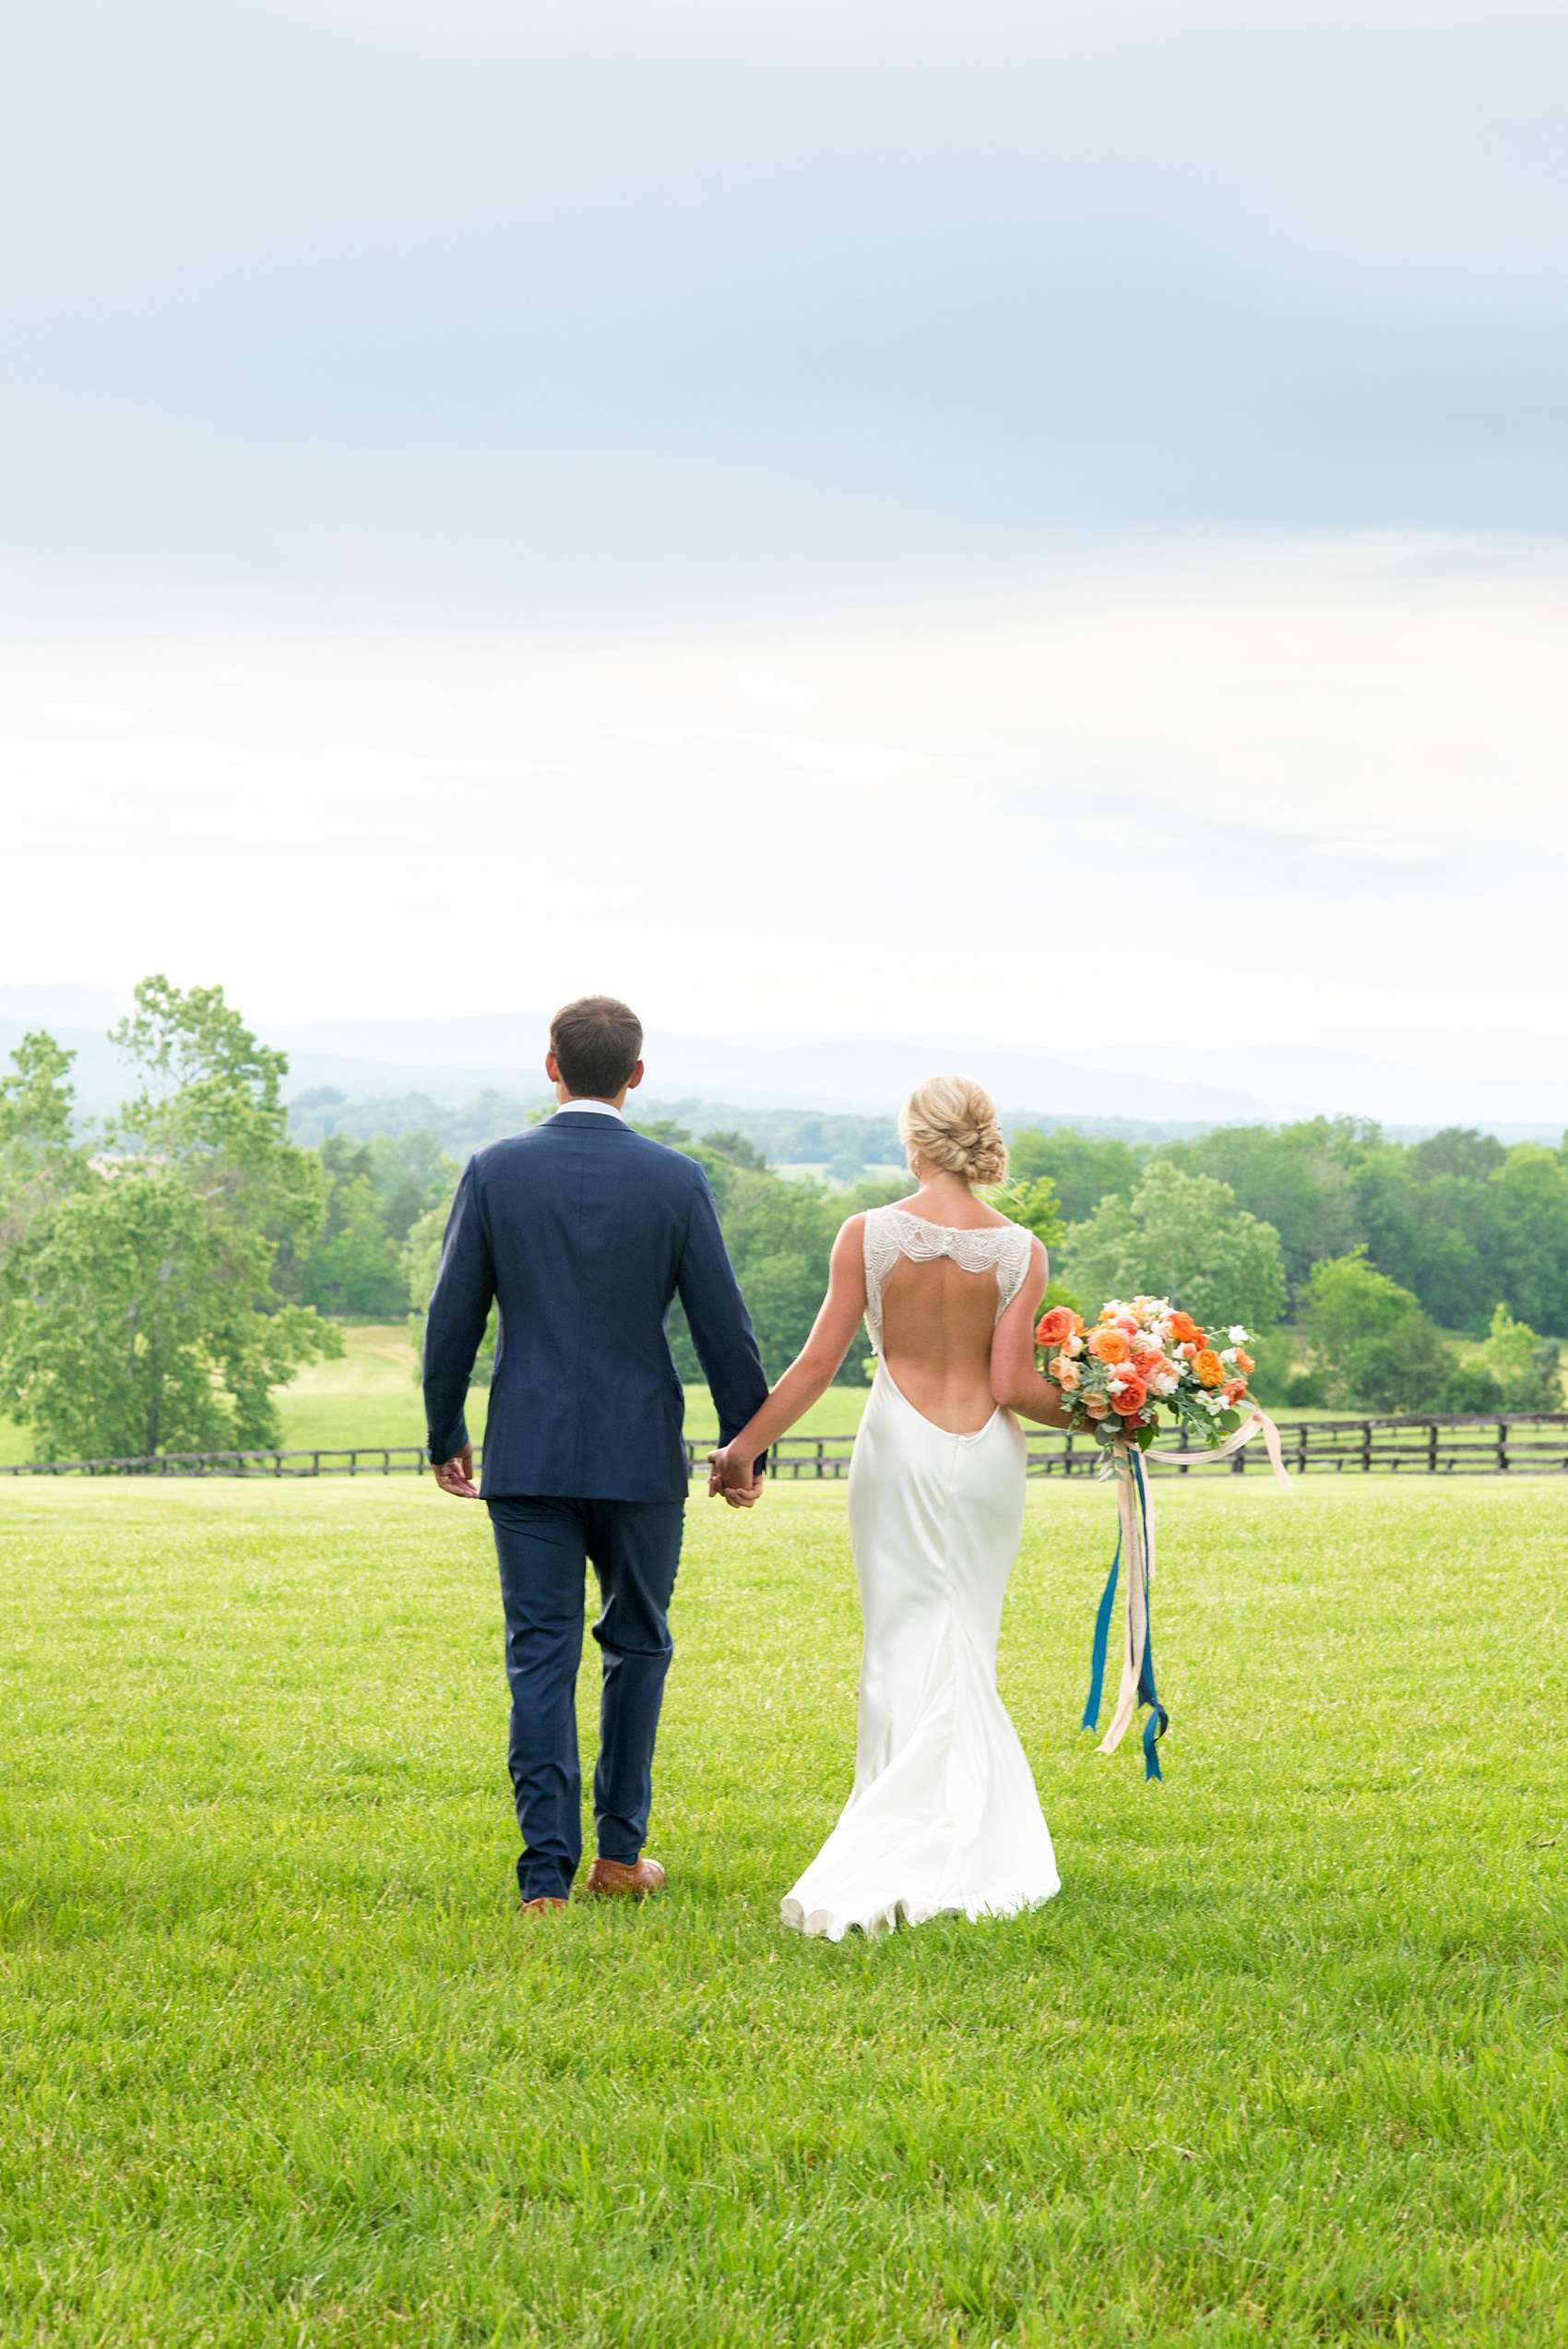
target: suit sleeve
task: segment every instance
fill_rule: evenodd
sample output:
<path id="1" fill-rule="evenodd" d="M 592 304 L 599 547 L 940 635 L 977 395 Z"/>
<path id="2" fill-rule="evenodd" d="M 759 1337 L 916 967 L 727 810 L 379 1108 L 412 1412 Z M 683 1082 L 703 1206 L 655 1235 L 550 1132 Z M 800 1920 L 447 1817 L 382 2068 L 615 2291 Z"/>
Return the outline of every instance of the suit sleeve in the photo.
<path id="1" fill-rule="evenodd" d="M 456 1457 L 469 1441 L 464 1409 L 473 1365 L 482 1338 L 495 1288 L 493 1260 L 477 1195 L 472 1159 L 460 1178 L 445 1234 L 440 1267 L 427 1310 L 422 1355 L 422 1383 L 431 1460 L 436 1464 Z"/>
<path id="2" fill-rule="evenodd" d="M 676 1282 L 694 1342 L 717 1408 L 721 1443 L 729 1443 L 766 1401 L 768 1389 L 750 1318 L 721 1237 L 716 1204 L 706 1175 L 698 1170 L 698 1179 Z"/>

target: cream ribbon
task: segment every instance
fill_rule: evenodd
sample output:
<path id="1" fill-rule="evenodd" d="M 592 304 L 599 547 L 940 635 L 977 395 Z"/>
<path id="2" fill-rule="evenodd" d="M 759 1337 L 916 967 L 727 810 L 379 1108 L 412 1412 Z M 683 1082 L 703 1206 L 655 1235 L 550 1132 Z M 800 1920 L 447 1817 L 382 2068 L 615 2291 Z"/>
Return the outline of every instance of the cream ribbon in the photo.
<path id="1" fill-rule="evenodd" d="M 1152 1449 L 1134 1462 L 1131 1439 L 1122 1437 L 1113 1448 L 1123 1551 L 1128 1575 L 1122 1672 L 1115 1710 L 1098 1751 L 1108 1755 L 1115 1751 L 1135 1716 L 1148 1635 L 1146 1587 L 1155 1571 L 1155 1514 L 1151 1484 L 1141 1469 L 1147 1459 L 1194 1461 L 1194 1453 Z M 1194 1456 L 1198 1460 L 1218 1461 L 1236 1452 L 1258 1434 L 1262 1434 L 1276 1478 L 1289 1491 L 1294 1483 L 1284 1464 L 1278 1431 L 1274 1422 L 1254 1407 L 1249 1419 L 1213 1449 Z"/>

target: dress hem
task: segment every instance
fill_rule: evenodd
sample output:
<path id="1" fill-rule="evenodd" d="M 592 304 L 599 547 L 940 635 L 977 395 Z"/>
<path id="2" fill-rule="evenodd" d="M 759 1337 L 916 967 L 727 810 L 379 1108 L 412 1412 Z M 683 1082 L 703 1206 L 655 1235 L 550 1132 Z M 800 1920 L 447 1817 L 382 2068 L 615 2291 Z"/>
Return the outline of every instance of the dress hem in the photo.
<path id="1" fill-rule="evenodd" d="M 931 1901 L 909 1895 L 897 1895 L 870 1911 L 837 1913 L 826 1905 L 808 1909 L 792 1894 L 785 1897 L 780 1905 L 781 1923 L 805 1936 L 838 1942 L 853 1930 L 868 1938 L 879 1938 L 903 1925 L 912 1927 L 943 1914 L 965 1916 L 969 1922 L 1005 1919 L 1042 1906 L 1060 1892 L 1060 1878 L 1045 1889 L 1021 1893 L 1000 1902 Z"/>

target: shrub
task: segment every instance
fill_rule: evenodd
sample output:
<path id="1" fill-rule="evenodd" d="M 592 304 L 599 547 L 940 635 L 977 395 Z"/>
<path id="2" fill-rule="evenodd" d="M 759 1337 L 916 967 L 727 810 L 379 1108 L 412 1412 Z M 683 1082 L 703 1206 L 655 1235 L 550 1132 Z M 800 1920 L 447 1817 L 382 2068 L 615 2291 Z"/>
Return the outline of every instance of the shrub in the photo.
<path id="1" fill-rule="evenodd" d="M 1456 1364 L 1447 1378 L 1436 1407 L 1446 1413 L 1491 1413 L 1504 1408 L 1503 1392 L 1498 1381 L 1483 1361 L 1473 1357 Z"/>
<path id="2" fill-rule="evenodd" d="M 1555 1341 L 1542 1341 L 1526 1322 L 1515 1320 L 1505 1303 L 1499 1302 L 1493 1311 L 1489 1336 L 1479 1358 L 1496 1386 L 1503 1407 L 1515 1412 L 1556 1412 L 1562 1408 L 1560 1345 Z"/>

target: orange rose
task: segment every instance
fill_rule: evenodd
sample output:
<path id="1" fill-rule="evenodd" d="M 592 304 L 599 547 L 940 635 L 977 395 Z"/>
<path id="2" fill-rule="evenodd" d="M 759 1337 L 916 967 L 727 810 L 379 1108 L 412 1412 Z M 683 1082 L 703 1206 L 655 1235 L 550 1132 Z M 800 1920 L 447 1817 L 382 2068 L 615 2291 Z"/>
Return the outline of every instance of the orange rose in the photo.
<path id="1" fill-rule="evenodd" d="M 1206 1347 L 1196 1353 L 1193 1359 L 1192 1367 L 1194 1373 L 1205 1387 L 1211 1389 L 1219 1387 L 1225 1383 L 1225 1372 L 1217 1353 Z"/>
<path id="2" fill-rule="evenodd" d="M 1170 1328 L 1172 1335 L 1179 1343 L 1190 1343 L 1202 1348 L 1206 1341 L 1206 1332 L 1184 1312 L 1177 1311 L 1170 1317 Z"/>
<path id="3" fill-rule="evenodd" d="M 1134 1341 L 1132 1350 L 1132 1367 L 1142 1377 L 1146 1378 L 1149 1374 L 1162 1365 L 1164 1358 L 1158 1348 L 1151 1346 L 1146 1341 Z"/>
<path id="4" fill-rule="evenodd" d="M 1111 1327 L 1103 1327 L 1097 1330 L 1088 1341 L 1090 1350 L 1106 1365 L 1118 1365 L 1129 1360 L 1131 1350 L 1128 1339 L 1121 1330 Z"/>
<path id="5" fill-rule="evenodd" d="M 1246 1394 L 1246 1380 L 1242 1377 L 1231 1377 L 1225 1382 L 1225 1394 L 1228 1404 L 1233 1405 Z"/>
<path id="6" fill-rule="evenodd" d="M 1123 1381 L 1119 1391 L 1112 1396 L 1112 1407 L 1116 1413 L 1123 1418 L 1135 1416 L 1143 1411 L 1146 1401 L 1146 1389 L 1142 1377 L 1131 1377 Z"/>
<path id="7" fill-rule="evenodd" d="M 1255 1366 L 1253 1359 L 1241 1348 L 1237 1347 L 1234 1357 L 1238 1368 L 1243 1376 L 1250 1376 Z"/>
<path id="8" fill-rule="evenodd" d="M 1040 1346 L 1058 1346 L 1073 1333 L 1075 1316 L 1069 1308 L 1060 1306 L 1047 1312 L 1036 1326 L 1035 1338 Z"/>

